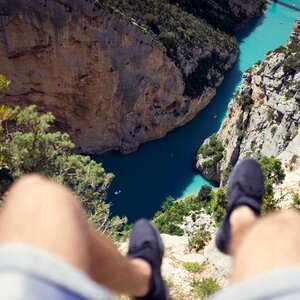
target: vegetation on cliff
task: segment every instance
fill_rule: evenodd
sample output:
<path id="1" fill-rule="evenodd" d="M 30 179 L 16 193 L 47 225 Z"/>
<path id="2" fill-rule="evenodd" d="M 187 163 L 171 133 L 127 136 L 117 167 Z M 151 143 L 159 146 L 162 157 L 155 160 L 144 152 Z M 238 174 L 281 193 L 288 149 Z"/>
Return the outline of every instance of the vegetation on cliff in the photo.
<path id="1" fill-rule="evenodd" d="M 278 53 L 282 53 L 285 55 L 286 59 L 283 64 L 283 69 L 285 74 L 294 76 L 296 72 L 300 70 L 300 44 L 299 39 L 295 37 L 291 37 L 290 41 L 286 47 L 280 47 L 278 48 L 273 52 Z"/>
<path id="2" fill-rule="evenodd" d="M 262 156 L 259 161 L 265 178 L 264 184 L 265 186 L 265 190 L 262 208 L 262 214 L 265 214 L 270 211 L 275 211 L 279 209 L 279 202 L 274 197 L 274 185 L 277 184 L 282 183 L 285 178 L 285 173 L 280 160 L 273 157 L 268 157 Z"/>
<path id="3" fill-rule="evenodd" d="M 161 232 L 174 235 L 181 235 L 185 234 L 180 225 L 184 220 L 184 217 L 188 216 L 194 213 L 199 212 L 203 210 L 209 214 L 213 216 L 217 224 L 221 221 L 225 214 L 227 205 L 226 189 L 222 188 L 218 189 L 213 189 L 207 185 L 203 185 L 197 195 L 191 196 L 186 198 L 182 200 L 176 201 L 172 197 L 168 197 L 162 205 L 162 210 L 156 213 L 153 219 L 153 223 L 158 227 Z M 202 232 L 198 235 L 207 235 Z"/>
<path id="4" fill-rule="evenodd" d="M 269 164 L 273 165 L 274 169 L 281 167 L 280 162 L 274 159 L 279 157 L 286 168 L 290 168 L 296 164 L 298 158 L 300 133 L 299 128 L 299 105 L 300 95 L 299 91 L 300 65 L 300 18 L 295 24 L 294 29 L 286 46 L 277 49 L 266 54 L 265 58 L 244 72 L 242 84 L 229 106 L 226 118 L 218 132 L 206 140 L 200 148 L 198 152 L 196 166 L 206 177 L 218 180 L 225 185 L 230 172 L 236 163 L 243 158 L 250 156 L 260 159 L 263 165 L 268 163 L 262 158 L 268 155 Z M 265 188 L 269 192 L 267 206 L 276 209 L 278 203 L 270 203 L 274 196 L 269 187 L 282 182 L 283 178 L 279 177 L 277 182 L 269 182 Z M 223 157 L 214 164 L 207 163 L 209 158 L 216 156 L 218 147 L 212 147 L 211 144 L 216 145 L 220 144 L 224 146 Z M 269 175 L 265 177 L 267 184 L 271 179 Z M 265 212 L 268 207 L 264 207 Z"/>
<path id="5" fill-rule="evenodd" d="M 224 148 L 221 142 L 218 141 L 216 135 L 214 134 L 209 138 L 208 143 L 207 143 L 201 147 L 198 151 L 198 155 L 201 154 L 204 159 L 206 159 L 205 163 L 202 165 L 206 168 L 216 168 L 219 161 L 221 161 L 224 155 Z"/>
<path id="6" fill-rule="evenodd" d="M 114 175 L 105 172 L 101 165 L 92 160 L 87 156 L 77 155 L 72 153 L 74 146 L 67 133 L 55 132 L 51 132 L 51 125 L 55 119 L 51 113 L 39 114 L 35 106 L 30 106 L 22 110 L 18 107 L 12 108 L 2 105 L 0 108 L 0 201 L 5 200 L 5 193 L 12 182 L 26 174 L 35 172 L 41 174 L 46 177 L 62 183 L 72 189 L 80 200 L 88 216 L 91 223 L 95 225 L 97 229 L 112 237 L 116 236 L 118 228 L 127 220 L 116 217 L 110 219 L 109 204 L 105 202 L 106 196 L 106 190 Z M 9 83 L 2 76 L 0 79 L 0 86 L 4 87 L 8 87 Z"/>
<path id="7" fill-rule="evenodd" d="M 177 4 L 171 4 L 166 0 L 159 1 L 153 0 L 126 0 L 122 1 L 114 0 L 103 0 L 104 3 L 124 13 L 127 17 L 132 18 L 141 26 L 145 28 L 153 37 L 163 43 L 167 51 L 168 55 L 182 71 L 182 67 L 180 61 L 184 58 L 188 60 L 193 58 L 195 52 L 203 52 L 203 56 L 198 63 L 198 67 L 190 74 L 185 74 L 184 78 L 185 84 L 185 94 L 192 97 L 195 97 L 201 94 L 205 86 L 214 86 L 216 81 L 214 78 L 207 79 L 209 69 L 214 68 L 222 73 L 224 66 L 228 60 L 228 53 L 236 52 L 238 47 L 236 39 L 214 28 L 205 21 L 185 11 Z M 211 55 L 205 54 L 205 49 L 213 50 Z"/>
<path id="8" fill-rule="evenodd" d="M 158 212 L 153 219 L 153 223 L 159 228 L 161 232 L 173 235 L 183 235 L 184 231 L 180 226 L 183 222 L 185 217 L 194 214 L 203 210 L 213 217 L 217 226 L 219 225 L 225 216 L 228 203 L 226 186 L 214 189 L 208 186 L 204 185 L 200 190 L 197 196 L 191 196 L 179 201 L 174 201 L 174 199 L 169 196 L 162 206 L 162 211 Z M 271 157 L 262 156 L 259 161 L 265 177 L 265 192 L 263 200 L 262 213 L 265 214 L 270 211 L 278 210 L 278 201 L 274 200 L 274 184 L 282 183 L 285 177 L 285 172 L 279 159 Z M 190 239 L 190 247 L 196 249 L 202 248 L 209 239 L 209 232 L 203 228 L 195 235 Z"/>
<path id="9" fill-rule="evenodd" d="M 262 12 L 266 8 L 268 1 L 264 0 L 252 1 L 253 10 L 248 12 L 243 11 L 243 1 L 241 1 L 241 6 L 240 10 L 234 11 L 231 6 L 229 0 L 219 1 L 195 0 L 170 0 L 171 4 L 172 3 L 178 2 L 183 8 L 192 13 L 199 16 L 203 17 L 206 21 L 215 26 L 227 32 L 231 33 L 235 31 L 248 20 L 252 17 Z M 220 15 L 217 18 L 216 15 Z M 248 4 L 246 2 L 246 7 Z"/>
<path id="10" fill-rule="evenodd" d="M 209 278 L 205 278 L 200 281 L 199 280 L 195 280 L 192 282 L 192 286 L 193 286 L 196 293 L 200 298 L 201 299 L 207 299 L 212 295 L 218 291 L 222 288 L 216 279 L 215 279 L 211 277 L 207 277 Z"/>

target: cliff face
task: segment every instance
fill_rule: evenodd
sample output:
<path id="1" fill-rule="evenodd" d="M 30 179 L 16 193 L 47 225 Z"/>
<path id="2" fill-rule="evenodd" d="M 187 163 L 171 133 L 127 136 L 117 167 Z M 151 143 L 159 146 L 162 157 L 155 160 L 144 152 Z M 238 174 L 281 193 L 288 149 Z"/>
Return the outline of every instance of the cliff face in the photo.
<path id="1" fill-rule="evenodd" d="M 238 0 L 227 0 L 223 1 L 213 0 L 178 0 L 179 3 L 184 6 L 191 11 L 196 13 L 204 18 L 210 23 L 219 28 L 226 31 L 233 32 L 241 28 L 245 23 L 249 21 L 252 17 L 260 15 L 266 7 L 267 1 L 263 0 L 252 0 L 248 1 Z"/>
<path id="2" fill-rule="evenodd" d="M 200 110 L 206 106 L 215 93 L 215 86 L 219 85 L 223 77 L 221 73 L 215 74 L 213 67 L 206 76 L 218 77 L 213 87 L 206 86 L 200 96 L 194 98 L 183 96 L 185 87 L 182 73 L 169 58 L 163 45 L 156 41 L 139 26 L 133 22 L 129 22 L 124 16 L 105 7 L 98 2 L 69 0 L 27 1 L 25 6 L 22 0 L 0 1 L 0 72 L 11 80 L 11 88 L 1 98 L 1 103 L 24 105 L 35 103 L 40 111 L 52 111 L 56 117 L 58 128 L 69 132 L 79 151 L 87 153 L 100 153 L 113 149 L 126 153 L 134 151 L 140 143 L 161 137 L 174 128 L 183 124 L 192 119 Z M 203 55 L 208 56 L 216 52 L 221 53 L 224 61 L 223 71 L 231 67 L 235 60 L 237 49 L 225 49 L 221 44 L 219 49 L 199 49 L 195 52 L 194 61 L 198 62 Z"/>
<path id="3" fill-rule="evenodd" d="M 300 104 L 300 19 L 299 17 L 287 46 L 278 49 L 268 54 L 262 62 L 258 63 L 244 73 L 242 86 L 229 107 L 226 118 L 217 134 L 204 142 L 199 151 L 197 158 L 196 168 L 209 177 L 221 181 L 238 161 L 248 156 L 258 157 L 262 156 L 272 156 L 280 158 L 287 172 L 296 171 L 300 154 L 300 112 L 299 108 Z M 210 153 L 206 150 L 210 147 L 215 150 Z M 215 164 L 211 164 L 211 160 L 215 160 Z"/>

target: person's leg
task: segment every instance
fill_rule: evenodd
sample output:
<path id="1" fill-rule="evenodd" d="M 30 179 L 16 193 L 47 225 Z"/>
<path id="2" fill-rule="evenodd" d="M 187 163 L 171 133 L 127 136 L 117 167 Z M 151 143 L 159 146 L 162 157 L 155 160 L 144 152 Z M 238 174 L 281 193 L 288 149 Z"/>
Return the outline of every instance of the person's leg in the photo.
<path id="1" fill-rule="evenodd" d="M 286 212 L 274 213 L 259 219 L 258 219 L 248 207 L 240 207 L 231 215 L 230 220 L 232 228 L 232 238 L 230 246 L 230 252 L 233 257 L 233 272 L 231 278 L 231 283 L 235 283 L 247 279 L 272 271 L 281 269 L 282 268 L 300 266 L 300 214 L 296 212 Z"/>
<path id="2" fill-rule="evenodd" d="M 235 283 L 247 279 L 278 269 L 294 266 L 300 266 L 300 217 L 299 213 L 293 212 L 283 212 L 271 214 L 265 217 L 260 218 L 263 193 L 264 180 L 262 171 L 259 165 L 254 159 L 248 158 L 240 162 L 234 169 L 230 177 L 228 185 L 228 207 L 226 215 L 218 231 L 216 239 L 216 244 L 220 251 L 232 255 L 233 259 L 233 270 L 231 278 L 231 283 Z"/>
<path id="3" fill-rule="evenodd" d="M 232 212 L 231 217 L 230 215 L 231 231 L 232 237 L 229 246 L 229 254 L 234 257 L 239 250 L 240 246 L 252 227 L 257 223 L 258 218 L 249 207 L 245 206 L 240 206 Z"/>
<path id="4" fill-rule="evenodd" d="M 151 266 L 144 260 L 123 257 L 107 239 L 101 236 L 88 224 L 79 202 L 68 189 L 58 184 L 48 181 L 37 175 L 30 175 L 16 182 L 10 190 L 5 204 L 0 215 L 0 243 L 11 242 L 19 242 L 32 245 L 46 250 L 61 258 L 65 261 L 87 273 L 93 279 L 97 282 L 116 292 L 136 296 L 145 295 L 149 289 L 149 282 L 151 275 Z"/>

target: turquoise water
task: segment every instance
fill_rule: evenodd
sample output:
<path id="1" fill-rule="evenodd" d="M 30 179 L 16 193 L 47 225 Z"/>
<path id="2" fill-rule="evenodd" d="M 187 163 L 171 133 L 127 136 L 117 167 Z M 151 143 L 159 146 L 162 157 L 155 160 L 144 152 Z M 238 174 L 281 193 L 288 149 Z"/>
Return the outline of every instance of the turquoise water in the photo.
<path id="1" fill-rule="evenodd" d="M 141 217 L 151 218 L 160 208 L 161 204 L 168 195 L 179 198 L 196 193 L 203 184 L 211 184 L 193 169 L 194 158 L 198 148 L 206 138 L 219 129 L 221 123 L 225 116 L 228 104 L 241 82 L 242 72 L 259 60 L 263 58 L 266 53 L 286 43 L 294 23 L 299 13 L 274 3 L 267 10 L 264 16 L 251 21 L 247 26 L 236 35 L 240 44 L 240 54 L 238 60 L 233 69 L 226 73 L 225 78 L 216 95 L 207 108 L 200 112 L 195 119 L 184 126 L 175 130 L 162 139 L 143 144 L 135 153 L 128 155 L 122 155 L 113 151 L 93 158 L 101 162 L 107 171 L 115 174 L 115 178 L 109 190 L 108 201 L 112 203 L 112 214 L 126 215 L 131 222 Z M 284 2 L 295 4 L 300 0 L 285 0 Z M 121 194 L 115 195 L 116 190 L 121 190 Z M 215 114 L 219 117 L 214 119 Z"/>

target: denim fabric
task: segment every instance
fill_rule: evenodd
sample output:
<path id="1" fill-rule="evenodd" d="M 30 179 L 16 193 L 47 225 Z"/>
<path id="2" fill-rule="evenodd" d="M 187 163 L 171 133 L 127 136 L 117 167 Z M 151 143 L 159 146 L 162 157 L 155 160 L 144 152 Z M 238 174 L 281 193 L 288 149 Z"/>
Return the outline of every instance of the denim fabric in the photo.
<path id="1" fill-rule="evenodd" d="M 234 300 L 238 299 L 247 300 L 261 299 L 290 300 L 300 299 L 300 267 L 288 268 L 268 273 L 255 277 L 251 279 L 240 282 L 222 290 L 216 294 L 210 299 L 215 300 Z"/>
<path id="2" fill-rule="evenodd" d="M 114 299 L 110 292 L 90 279 L 86 274 L 51 254 L 43 250 L 22 244 L 2 244 L 0 247 L 0 300 L 22 300 L 26 299 L 35 300 L 74 300 L 76 299 L 81 300 L 86 299 L 95 300 L 103 299 L 107 300 Z"/>

